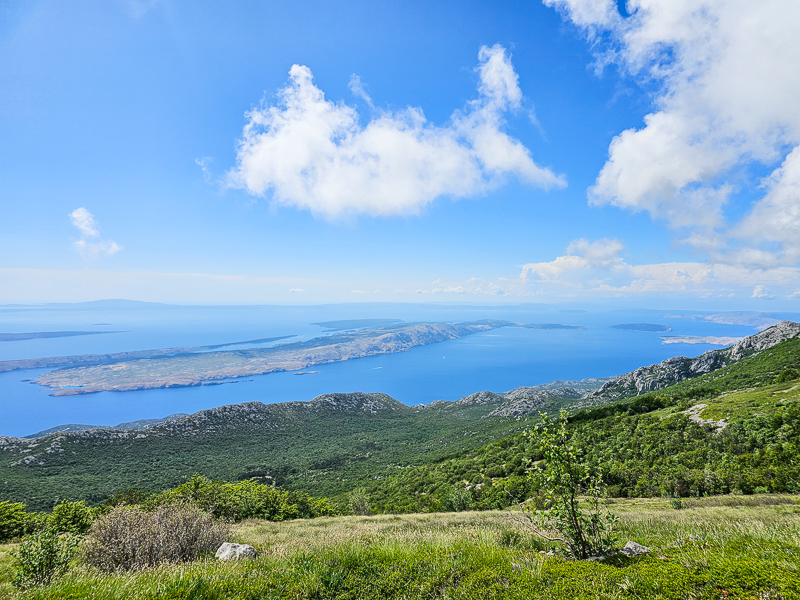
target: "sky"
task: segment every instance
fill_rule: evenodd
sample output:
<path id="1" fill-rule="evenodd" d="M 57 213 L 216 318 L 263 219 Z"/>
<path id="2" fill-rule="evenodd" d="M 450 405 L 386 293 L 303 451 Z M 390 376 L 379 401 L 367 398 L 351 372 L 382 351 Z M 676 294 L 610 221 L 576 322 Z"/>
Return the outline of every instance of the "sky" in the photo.
<path id="1" fill-rule="evenodd" d="M 5 0 L 0 12 L 0 304 L 86 301 L 111 298 L 196 304 L 362 302 L 562 303 L 720 310 L 792 310 L 800 307 L 800 53 L 800 4 L 795 0 L 572 0 L 397 2 L 217 2 L 166 0 L 59 1 Z"/>

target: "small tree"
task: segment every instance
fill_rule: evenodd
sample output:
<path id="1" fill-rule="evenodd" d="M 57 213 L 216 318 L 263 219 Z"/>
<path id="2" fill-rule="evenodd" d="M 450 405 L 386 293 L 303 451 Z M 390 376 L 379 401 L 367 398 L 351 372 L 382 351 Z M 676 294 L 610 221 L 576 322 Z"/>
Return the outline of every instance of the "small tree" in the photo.
<path id="1" fill-rule="evenodd" d="M 60 576 L 67 570 L 80 542 L 80 538 L 71 534 L 60 536 L 58 531 L 52 527 L 48 527 L 25 537 L 14 557 L 16 564 L 16 574 L 13 584 L 22 589 L 42 585 L 47 585 Z"/>
<path id="2" fill-rule="evenodd" d="M 368 496 L 364 488 L 359 488 L 350 492 L 348 500 L 348 507 L 351 514 L 364 516 L 372 514 L 371 504 Z"/>
<path id="3" fill-rule="evenodd" d="M 613 527 L 618 518 L 610 513 L 601 513 L 599 506 L 600 498 L 604 495 L 605 487 L 600 477 L 591 473 L 586 463 L 582 461 L 580 451 L 572 444 L 567 428 L 568 414 L 562 410 L 559 422 L 555 423 L 542 414 L 542 423 L 526 435 L 534 436 L 538 439 L 543 457 L 531 473 L 535 486 L 544 491 L 544 510 L 532 512 L 520 505 L 522 516 L 511 515 L 512 519 L 522 524 L 536 535 L 548 541 L 562 543 L 567 554 L 579 560 L 614 551 Z M 587 509 L 582 508 L 585 502 Z"/>

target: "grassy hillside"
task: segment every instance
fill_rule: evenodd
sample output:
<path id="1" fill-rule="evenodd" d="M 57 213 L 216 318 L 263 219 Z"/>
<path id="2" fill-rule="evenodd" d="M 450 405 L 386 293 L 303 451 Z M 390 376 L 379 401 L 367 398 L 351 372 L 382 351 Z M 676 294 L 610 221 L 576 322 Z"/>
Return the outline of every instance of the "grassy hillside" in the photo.
<path id="1" fill-rule="evenodd" d="M 578 412 L 571 417 L 575 445 L 584 449 L 587 461 L 603 475 L 613 496 L 694 496 L 735 492 L 800 491 L 800 380 L 765 386 L 788 369 L 800 367 L 800 338 L 787 341 L 764 353 L 710 374 L 650 394 Z M 502 508 L 513 498 L 526 498 L 533 492 L 525 471 L 541 457 L 536 437 L 518 434 L 457 457 L 414 468 L 368 484 L 366 489 L 375 509 L 382 512 L 412 512 L 451 509 L 456 498 L 477 508 Z M 693 421 L 687 410 L 704 403 L 706 408 L 695 408 L 696 419 L 719 421 L 725 419 L 725 428 L 717 432 L 717 427 Z"/>
<path id="2" fill-rule="evenodd" d="M 211 560 L 126 574 L 105 575 L 78 564 L 64 578 L 45 588 L 20 593 L 10 586 L 12 545 L 0 546 L 0 597 L 40 599 L 71 598 L 112 600 L 134 598 L 166 599 L 187 598 L 221 599 L 226 598 L 367 599 L 542 599 L 553 600 L 643 598 L 654 599 L 711 598 L 800 599 L 800 577 L 796 566 L 800 560 L 800 506 L 796 497 L 762 495 L 750 497 L 717 497 L 692 501 L 692 506 L 676 512 L 667 501 L 616 501 L 610 508 L 620 516 L 618 542 L 634 540 L 653 549 L 645 557 L 613 559 L 605 562 L 570 561 L 541 553 L 547 549 L 499 513 L 461 513 L 455 514 L 329 518 L 279 523 L 249 521 L 236 526 L 235 541 L 252 544 L 262 551 L 256 560 L 225 563 Z"/>

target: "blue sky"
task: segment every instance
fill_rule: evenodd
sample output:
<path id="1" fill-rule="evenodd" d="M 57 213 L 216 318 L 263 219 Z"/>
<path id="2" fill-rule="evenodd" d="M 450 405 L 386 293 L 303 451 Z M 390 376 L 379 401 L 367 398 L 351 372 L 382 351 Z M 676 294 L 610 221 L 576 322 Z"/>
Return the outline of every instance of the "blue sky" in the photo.
<path id="1" fill-rule="evenodd" d="M 197 2 L 122 0 L 109 2 L 4 2 L 0 13 L 0 303 L 78 301 L 112 297 L 190 303 L 400 301 L 495 302 L 574 302 L 713 309 L 791 310 L 800 305 L 800 75 L 793 62 L 800 53 L 800 9 L 794 0 L 740 1 L 632 0 L 622 12 L 611 0 L 555 0 L 519 2 Z"/>

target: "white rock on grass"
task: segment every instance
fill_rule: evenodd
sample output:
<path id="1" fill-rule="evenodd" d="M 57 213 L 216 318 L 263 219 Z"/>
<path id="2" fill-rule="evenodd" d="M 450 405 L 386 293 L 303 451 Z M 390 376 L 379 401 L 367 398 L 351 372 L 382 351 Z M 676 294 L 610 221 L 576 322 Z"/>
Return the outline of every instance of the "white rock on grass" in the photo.
<path id="1" fill-rule="evenodd" d="M 216 552 L 215 557 L 222 561 L 242 559 L 243 558 L 255 558 L 257 553 L 254 547 L 246 544 L 240 544 L 224 542 Z"/>
<path id="2" fill-rule="evenodd" d="M 651 549 L 636 542 L 632 541 L 628 541 L 625 546 L 621 549 L 621 553 L 625 554 L 625 555 L 630 557 L 642 555 L 651 552 Z"/>

